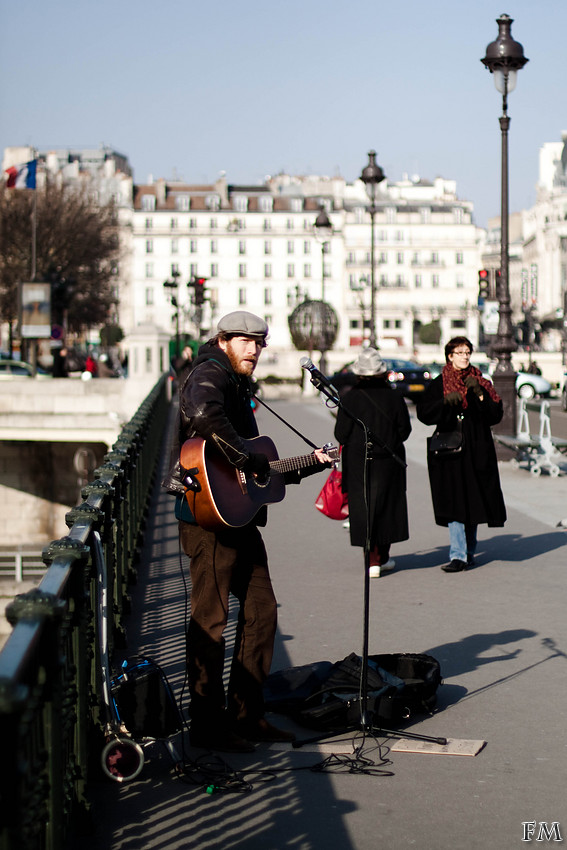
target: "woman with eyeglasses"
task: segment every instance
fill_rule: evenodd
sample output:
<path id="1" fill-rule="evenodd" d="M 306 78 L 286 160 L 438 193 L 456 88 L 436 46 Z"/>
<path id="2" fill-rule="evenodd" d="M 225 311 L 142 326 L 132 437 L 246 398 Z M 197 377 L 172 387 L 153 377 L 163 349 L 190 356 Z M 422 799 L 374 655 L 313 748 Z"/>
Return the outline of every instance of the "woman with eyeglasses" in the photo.
<path id="1" fill-rule="evenodd" d="M 442 435 L 462 430 L 463 439 L 460 450 L 449 453 L 428 451 L 428 468 L 435 520 L 437 524 L 448 527 L 450 541 L 449 562 L 441 568 L 446 572 L 459 572 L 473 566 L 477 540 L 477 526 L 484 523 L 491 527 L 502 527 L 506 520 L 506 511 L 500 483 L 496 454 L 491 428 L 502 419 L 503 409 L 502 402 L 491 381 L 483 377 L 481 371 L 469 363 L 474 346 L 465 336 L 456 336 L 445 345 L 446 363 L 440 375 L 430 384 L 416 408 L 417 418 L 426 425 L 435 425 Z"/>

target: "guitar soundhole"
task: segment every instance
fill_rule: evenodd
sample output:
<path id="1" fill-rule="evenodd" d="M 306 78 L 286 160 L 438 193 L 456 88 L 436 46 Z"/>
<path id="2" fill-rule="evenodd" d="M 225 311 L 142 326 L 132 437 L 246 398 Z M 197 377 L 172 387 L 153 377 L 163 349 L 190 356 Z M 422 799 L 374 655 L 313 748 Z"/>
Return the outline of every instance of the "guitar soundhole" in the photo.
<path id="1" fill-rule="evenodd" d="M 269 486 L 271 482 L 271 477 L 269 474 L 268 477 L 263 482 L 256 478 L 253 479 L 255 485 L 259 488 L 265 488 Z"/>

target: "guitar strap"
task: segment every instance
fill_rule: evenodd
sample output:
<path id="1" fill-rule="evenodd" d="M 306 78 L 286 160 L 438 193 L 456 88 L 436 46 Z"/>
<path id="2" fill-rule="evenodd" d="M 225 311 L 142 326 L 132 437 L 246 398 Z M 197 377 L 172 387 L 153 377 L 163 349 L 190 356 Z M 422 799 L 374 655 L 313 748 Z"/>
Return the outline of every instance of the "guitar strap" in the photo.
<path id="1" fill-rule="evenodd" d="M 298 436 L 308 445 L 312 448 L 317 450 L 318 446 L 311 441 L 286 420 L 275 411 L 268 405 L 260 399 L 257 395 L 253 395 L 254 400 L 260 404 L 272 413 L 277 418 Z"/>

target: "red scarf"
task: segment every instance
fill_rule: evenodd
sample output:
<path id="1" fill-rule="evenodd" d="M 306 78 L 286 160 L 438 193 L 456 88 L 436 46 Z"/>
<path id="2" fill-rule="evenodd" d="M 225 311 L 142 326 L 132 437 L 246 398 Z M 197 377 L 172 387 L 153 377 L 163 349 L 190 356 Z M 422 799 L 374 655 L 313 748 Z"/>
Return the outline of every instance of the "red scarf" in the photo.
<path id="1" fill-rule="evenodd" d="M 479 369 L 471 365 L 462 370 L 457 370 L 449 363 L 444 366 L 442 371 L 443 387 L 443 392 L 444 396 L 452 392 L 457 392 L 461 394 L 462 398 L 462 406 L 464 410 L 468 406 L 467 397 L 467 388 L 464 383 L 465 378 L 470 375 L 477 378 L 482 388 L 487 391 L 493 401 L 498 402 L 501 400 L 490 380 L 485 379 Z"/>

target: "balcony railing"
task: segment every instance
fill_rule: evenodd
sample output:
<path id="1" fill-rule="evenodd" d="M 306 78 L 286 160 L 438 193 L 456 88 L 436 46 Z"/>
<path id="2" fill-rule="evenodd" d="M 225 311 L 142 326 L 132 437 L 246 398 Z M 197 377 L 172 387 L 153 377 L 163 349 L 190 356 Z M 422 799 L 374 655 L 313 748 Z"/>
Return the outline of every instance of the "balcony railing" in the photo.
<path id="1" fill-rule="evenodd" d="M 108 653 L 125 642 L 123 619 L 129 608 L 128 586 L 135 579 L 150 496 L 167 417 L 167 388 L 164 376 L 128 423 L 96 472 L 93 482 L 82 490 L 83 503 L 67 513 L 68 535 L 47 545 L 42 558 L 48 568 L 38 588 L 15 597 L 6 612 L 13 629 L 0 655 L 0 733 L 3 744 L 0 777 L 0 850 L 58 850 L 66 845 L 80 822 L 88 822 L 89 807 L 84 790 L 97 752 L 99 768 L 105 724 L 99 697 L 101 690 L 101 622 L 108 636 Z M 100 537 L 108 575 L 108 604 L 102 616 L 97 616 L 99 598 L 94 551 Z"/>

